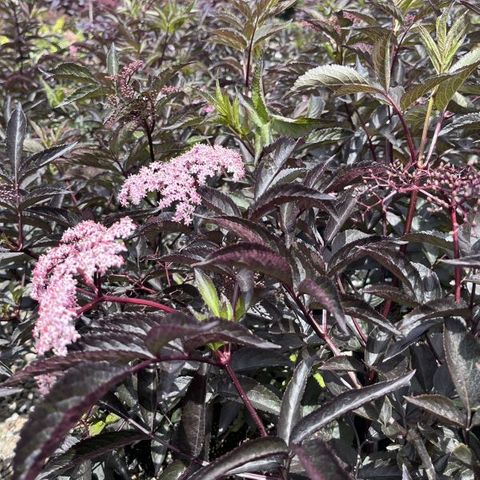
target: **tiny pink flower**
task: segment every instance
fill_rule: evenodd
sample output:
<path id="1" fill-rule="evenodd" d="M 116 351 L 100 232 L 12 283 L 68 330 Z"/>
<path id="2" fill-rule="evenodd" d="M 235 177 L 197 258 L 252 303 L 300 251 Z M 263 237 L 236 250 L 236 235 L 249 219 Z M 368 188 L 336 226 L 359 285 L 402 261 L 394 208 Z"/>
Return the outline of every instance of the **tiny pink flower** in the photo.
<path id="1" fill-rule="evenodd" d="M 79 278 L 88 284 L 93 284 L 95 272 L 104 275 L 109 268 L 122 266 L 124 259 L 120 254 L 126 251 L 124 244 L 116 239 L 125 239 L 134 231 L 135 226 L 130 218 L 125 217 L 108 228 L 92 221 L 84 221 L 64 232 L 59 245 L 40 257 L 33 272 L 32 297 L 39 302 L 38 318 L 34 330 L 37 352 L 41 355 L 52 349 L 57 355 L 65 355 L 67 351 L 66 347 L 77 340 L 79 336 L 74 324 L 77 313 L 76 287 Z"/>
<path id="2" fill-rule="evenodd" d="M 195 209 L 201 202 L 201 197 L 198 191 L 200 187 L 205 185 L 208 179 L 224 173 L 230 173 L 235 181 L 242 179 L 245 174 L 244 164 L 240 154 L 230 149 L 218 145 L 210 146 L 198 144 L 189 151 L 167 162 L 154 162 L 147 167 L 142 167 L 138 174 L 130 176 L 124 183 L 119 195 L 119 201 L 124 207 L 130 203 L 138 205 L 149 192 L 159 192 L 162 197 L 159 203 L 160 208 L 168 208 L 175 203 L 175 210 L 174 221 L 191 224 Z"/>

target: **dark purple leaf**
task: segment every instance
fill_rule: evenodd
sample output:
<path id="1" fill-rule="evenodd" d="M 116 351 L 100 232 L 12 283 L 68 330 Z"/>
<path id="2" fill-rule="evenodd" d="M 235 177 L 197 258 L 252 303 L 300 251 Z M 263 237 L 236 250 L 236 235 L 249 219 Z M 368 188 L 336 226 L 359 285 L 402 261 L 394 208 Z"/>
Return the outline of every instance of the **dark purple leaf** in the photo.
<path id="1" fill-rule="evenodd" d="M 323 276 L 321 277 L 316 277 L 315 282 L 314 280 L 306 279 L 302 281 L 298 288 L 299 293 L 307 294 L 322 305 L 326 310 L 332 314 L 341 329 L 348 334 L 348 330 L 344 313 L 337 290 L 333 282 L 327 277 Z"/>
<path id="2" fill-rule="evenodd" d="M 258 220 L 263 216 L 273 210 L 278 206 L 291 202 L 296 202 L 302 210 L 312 207 L 317 207 L 329 211 L 329 204 L 334 201 L 334 197 L 320 192 L 314 189 L 306 187 L 298 183 L 293 184 L 279 185 L 273 187 L 260 197 L 257 200 L 252 206 L 249 213 L 249 218 L 253 221 Z"/>
<path id="3" fill-rule="evenodd" d="M 302 444 L 294 447 L 294 452 L 298 457 L 306 472 L 311 480 L 353 480 L 353 478 L 345 469 L 342 465 L 339 459 L 332 449 L 324 440 L 318 438 L 313 440 L 303 442 Z"/>
<path id="4" fill-rule="evenodd" d="M 263 273 L 287 284 L 291 283 L 291 273 L 289 264 L 284 258 L 267 247 L 261 244 L 243 242 L 223 248 L 212 254 L 203 262 L 198 264 L 198 266 L 206 266 L 210 265 L 214 266 L 218 264 L 234 265 L 242 267 L 246 267 L 254 271 Z"/>
<path id="5" fill-rule="evenodd" d="M 137 367 L 114 366 L 106 362 L 86 362 L 80 366 L 71 368 L 52 388 L 50 392 L 37 406 L 22 430 L 16 449 L 16 453 L 14 461 L 15 478 L 19 480 L 34 480 L 40 472 L 46 459 L 53 453 L 64 437 L 78 421 L 84 412 L 104 396 L 109 390 L 129 376 Z"/>
<path id="6" fill-rule="evenodd" d="M 281 439 L 274 437 L 267 437 L 248 441 L 199 470 L 188 479 L 191 480 L 217 480 L 231 471 L 239 468 L 253 461 L 257 461 L 271 457 L 277 457 L 286 458 L 288 454 L 288 450 L 286 445 Z"/>
<path id="7" fill-rule="evenodd" d="M 294 444 L 298 444 L 334 420 L 376 399 L 380 398 L 401 388 L 409 385 L 412 378 L 415 372 L 411 372 L 393 380 L 386 381 L 358 389 L 351 390 L 338 395 L 328 403 L 303 418 L 293 429 L 290 440 Z"/>

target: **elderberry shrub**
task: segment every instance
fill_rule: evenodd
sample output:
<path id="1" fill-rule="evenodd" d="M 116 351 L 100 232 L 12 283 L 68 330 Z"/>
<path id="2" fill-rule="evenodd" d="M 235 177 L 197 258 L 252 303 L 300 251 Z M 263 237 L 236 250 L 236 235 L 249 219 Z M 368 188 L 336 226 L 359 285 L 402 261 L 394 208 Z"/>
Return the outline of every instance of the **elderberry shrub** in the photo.
<path id="1" fill-rule="evenodd" d="M 2 98 L 0 184 L 0 376 L 0 431 L 8 440 L 0 451 L 0 476 L 20 480 L 49 479 L 326 479 L 475 479 L 480 477 L 480 371 L 478 269 L 480 265 L 478 142 L 478 86 L 480 10 L 473 1 L 215 0 L 111 0 L 71 2 L 63 0 L 7 0 L 0 2 Z"/>

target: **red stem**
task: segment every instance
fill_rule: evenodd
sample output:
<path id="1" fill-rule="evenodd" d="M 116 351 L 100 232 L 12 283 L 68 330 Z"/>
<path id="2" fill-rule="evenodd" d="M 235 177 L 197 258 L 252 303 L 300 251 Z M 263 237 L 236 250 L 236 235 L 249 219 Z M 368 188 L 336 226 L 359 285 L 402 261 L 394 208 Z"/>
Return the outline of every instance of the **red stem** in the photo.
<path id="1" fill-rule="evenodd" d="M 93 300 L 77 310 L 77 315 L 80 315 L 92 309 L 98 304 L 102 302 L 107 302 L 123 304 L 133 304 L 145 306 L 157 309 L 163 311 L 167 313 L 176 313 L 177 310 L 163 304 L 158 303 L 150 300 L 144 299 L 140 299 L 125 297 L 119 297 L 107 295 L 103 295 L 97 297 Z"/>
<path id="2" fill-rule="evenodd" d="M 451 216 L 452 230 L 454 250 L 454 258 L 457 259 L 460 257 L 460 253 L 459 232 L 458 234 L 459 227 L 457 219 L 456 206 L 454 201 L 451 206 Z M 461 286 L 462 268 L 459 266 L 455 266 L 454 271 L 455 286 L 454 290 L 455 300 L 457 303 L 461 303 Z"/>
<path id="3" fill-rule="evenodd" d="M 264 425 L 255 408 L 248 397 L 235 372 L 231 367 L 230 358 L 230 353 L 225 351 L 217 351 L 216 353 L 220 363 L 223 367 L 229 376 L 238 393 L 251 417 L 256 425 L 262 437 L 267 437 L 268 434 Z"/>

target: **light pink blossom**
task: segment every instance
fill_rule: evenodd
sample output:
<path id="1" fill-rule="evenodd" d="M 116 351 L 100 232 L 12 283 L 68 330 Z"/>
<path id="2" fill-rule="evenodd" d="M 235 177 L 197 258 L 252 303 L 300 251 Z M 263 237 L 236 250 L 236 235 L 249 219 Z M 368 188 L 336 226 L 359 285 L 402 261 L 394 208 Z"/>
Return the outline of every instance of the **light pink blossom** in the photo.
<path id="1" fill-rule="evenodd" d="M 126 251 L 125 245 L 117 240 L 127 238 L 136 227 L 130 218 L 125 217 L 108 228 L 93 221 L 84 221 L 64 232 L 59 245 L 40 257 L 33 272 L 32 297 L 39 302 L 38 318 L 34 330 L 37 353 L 42 354 L 52 349 L 57 355 L 66 355 L 66 346 L 77 340 L 78 336 L 74 323 L 78 306 L 76 298 L 76 288 L 79 279 L 92 286 L 95 272 L 104 275 L 110 267 L 120 267 L 125 261 L 120 254 Z"/>
<path id="2" fill-rule="evenodd" d="M 138 174 L 130 176 L 123 185 L 118 198 L 123 207 L 131 203 L 137 206 L 149 192 L 159 192 L 162 197 L 159 204 L 159 208 L 167 208 L 176 203 L 174 220 L 187 224 L 191 223 L 194 210 L 201 202 L 201 197 L 198 191 L 200 186 L 204 186 L 209 178 L 225 173 L 230 173 L 235 181 L 242 179 L 245 174 L 244 164 L 240 154 L 230 149 L 219 146 L 197 145 L 189 151 L 167 162 L 154 162 L 148 166 L 141 169 Z"/>

